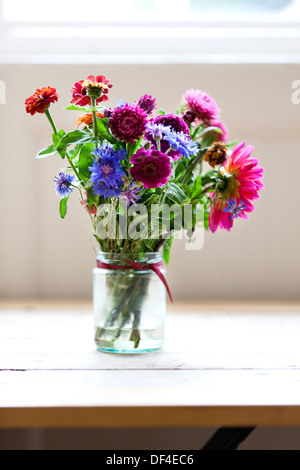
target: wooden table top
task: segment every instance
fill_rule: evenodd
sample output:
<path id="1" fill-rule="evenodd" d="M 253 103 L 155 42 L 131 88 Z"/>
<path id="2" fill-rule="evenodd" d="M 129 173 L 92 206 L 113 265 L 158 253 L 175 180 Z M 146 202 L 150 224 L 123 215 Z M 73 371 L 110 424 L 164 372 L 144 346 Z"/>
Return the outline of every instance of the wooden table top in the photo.
<path id="1" fill-rule="evenodd" d="M 0 302 L 0 428 L 23 428 L 130 427 L 281 426 L 300 425 L 300 304 L 242 304 L 222 303 L 176 304 L 168 309 L 166 324 L 166 342 L 162 351 L 137 355 L 117 355 L 98 352 L 93 340 L 93 319 L 92 306 L 88 304 L 28 302 Z"/>

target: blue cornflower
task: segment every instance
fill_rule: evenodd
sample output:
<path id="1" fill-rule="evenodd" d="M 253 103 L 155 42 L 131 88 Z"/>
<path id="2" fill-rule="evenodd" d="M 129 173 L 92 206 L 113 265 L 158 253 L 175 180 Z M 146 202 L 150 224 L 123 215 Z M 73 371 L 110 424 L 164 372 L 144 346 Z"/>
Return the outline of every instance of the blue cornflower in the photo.
<path id="1" fill-rule="evenodd" d="M 54 181 L 56 185 L 56 193 L 62 198 L 67 197 L 73 190 L 72 185 L 75 181 L 76 179 L 74 175 L 64 173 L 60 172 L 54 179 Z"/>
<path id="2" fill-rule="evenodd" d="M 121 164 L 121 160 L 126 156 L 126 151 L 122 149 L 115 149 L 110 143 L 105 143 L 98 149 L 94 149 L 95 159 L 92 166 L 88 167 L 92 174 L 90 178 L 93 186 L 93 193 L 104 196 L 105 198 L 118 195 L 121 191 L 121 187 L 123 183 L 122 179 L 125 175 L 125 173 L 122 169 Z"/>
<path id="3" fill-rule="evenodd" d="M 147 137 L 152 137 L 155 141 L 159 141 L 162 140 L 165 135 L 171 131 L 171 127 L 169 126 L 165 126 L 162 124 L 151 123 L 147 123 L 146 125 L 146 129 Z"/>
<path id="4" fill-rule="evenodd" d="M 117 106 L 116 107 L 118 108 L 126 105 L 127 103 L 128 105 L 128 102 L 123 100 L 124 99 L 119 99 L 121 100 L 116 101 Z"/>
<path id="5" fill-rule="evenodd" d="M 182 154 L 184 156 L 188 158 L 192 155 L 196 155 L 198 151 L 198 145 L 193 141 L 185 134 L 182 131 L 178 133 L 172 130 L 164 136 L 164 140 L 168 141 L 171 149 Z"/>
<path id="6" fill-rule="evenodd" d="M 242 211 L 243 212 L 245 210 L 246 206 L 245 202 L 241 201 L 240 200 L 238 204 L 236 198 L 231 198 L 227 203 L 224 209 L 223 208 L 223 212 L 226 212 L 231 213 L 230 220 L 230 222 L 232 222 L 234 218 L 238 218 Z"/>
<path id="7" fill-rule="evenodd" d="M 98 149 L 94 149 L 93 152 L 96 157 L 100 158 L 113 157 L 114 159 L 123 160 L 127 154 L 126 150 L 122 148 L 123 149 L 115 149 L 113 145 L 107 142 L 104 142 Z"/>

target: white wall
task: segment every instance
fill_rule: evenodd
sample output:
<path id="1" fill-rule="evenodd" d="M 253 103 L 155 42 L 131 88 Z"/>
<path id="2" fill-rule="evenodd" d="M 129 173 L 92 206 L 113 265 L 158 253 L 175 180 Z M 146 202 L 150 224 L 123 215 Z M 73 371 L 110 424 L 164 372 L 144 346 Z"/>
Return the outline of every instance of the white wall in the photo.
<path id="1" fill-rule="evenodd" d="M 0 105 L 1 187 L 1 218 L 0 259 L 1 273 L 0 296 L 4 298 L 92 298 L 92 270 L 94 266 L 94 254 L 89 242 L 89 222 L 75 195 L 70 202 L 66 220 L 61 220 L 58 213 L 58 199 L 54 190 L 53 177 L 63 166 L 64 162 L 57 156 L 35 162 L 34 156 L 37 151 L 51 143 L 51 130 L 45 117 L 41 115 L 30 116 L 25 113 L 23 101 L 39 87 L 49 85 L 57 88 L 61 100 L 52 109 L 57 126 L 66 130 L 72 130 L 79 113 L 64 110 L 71 98 L 70 90 L 74 82 L 91 74 L 105 74 L 113 83 L 108 104 L 114 105 L 117 99 L 134 100 L 146 92 L 155 96 L 160 106 L 168 112 L 175 112 L 183 92 L 188 88 L 201 88 L 213 96 L 222 108 L 222 117 L 229 129 L 230 139 L 244 140 L 255 147 L 254 156 L 258 157 L 265 168 L 264 188 L 249 221 L 238 220 L 230 233 L 219 231 L 214 234 L 206 233 L 203 250 L 197 251 L 185 251 L 185 241 L 175 243 L 168 271 L 168 279 L 175 299 L 252 299 L 299 300 L 300 252 L 299 248 L 300 228 L 298 177 L 300 173 L 300 106 L 291 103 L 292 81 L 300 78 L 300 65 L 228 65 L 104 65 L 1 65 L 0 67 L 0 79 L 6 82 L 6 105 Z"/>

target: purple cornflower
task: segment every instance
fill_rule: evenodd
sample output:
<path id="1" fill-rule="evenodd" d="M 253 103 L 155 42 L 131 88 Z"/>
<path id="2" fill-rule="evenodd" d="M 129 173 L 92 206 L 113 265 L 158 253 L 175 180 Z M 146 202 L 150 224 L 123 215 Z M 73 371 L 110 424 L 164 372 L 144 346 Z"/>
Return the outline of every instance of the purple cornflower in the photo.
<path id="1" fill-rule="evenodd" d="M 246 206 L 245 202 L 241 201 L 237 202 L 237 199 L 235 198 L 231 198 L 227 203 L 224 209 L 223 208 L 223 212 L 231 213 L 230 220 L 230 222 L 232 222 L 234 218 L 238 218 L 243 211 L 245 210 Z"/>
<path id="2" fill-rule="evenodd" d="M 91 177 L 90 177 L 93 187 L 94 193 L 104 196 L 105 198 L 113 196 L 120 195 L 122 183 L 122 178 L 126 173 L 122 170 L 121 161 L 126 156 L 126 151 L 122 149 L 115 149 L 110 143 L 105 143 L 99 148 L 93 150 L 96 157 L 92 166 L 88 168 L 91 172 Z"/>
<path id="3" fill-rule="evenodd" d="M 136 199 L 142 199 L 140 198 L 142 197 L 137 194 L 140 190 L 142 188 L 133 188 L 134 184 L 135 183 L 131 183 L 128 189 L 121 192 L 121 193 L 119 196 L 120 199 L 126 199 L 127 207 L 129 207 L 130 203 L 136 205 Z"/>
<path id="4" fill-rule="evenodd" d="M 76 179 L 73 175 L 60 172 L 58 176 L 54 177 L 54 181 L 56 185 L 56 193 L 62 198 L 67 197 L 73 190 L 72 186 Z"/>
<path id="5" fill-rule="evenodd" d="M 155 118 L 152 124 L 155 125 L 160 125 L 173 131 L 177 133 L 181 132 L 186 135 L 189 140 L 191 139 L 189 129 L 188 127 L 181 117 L 173 114 L 163 114 L 165 115 L 160 115 Z M 175 161 L 181 156 L 180 152 L 177 152 L 173 150 L 170 150 L 170 144 L 164 137 L 160 142 L 160 150 L 164 153 L 168 152 L 168 155 L 172 157 Z M 151 134 L 146 135 L 147 139 L 155 145 L 155 140 Z"/>
<path id="6" fill-rule="evenodd" d="M 170 126 L 166 126 L 162 124 L 151 122 L 153 123 L 148 123 L 146 126 L 146 132 L 147 138 L 153 138 L 156 142 L 162 140 L 165 135 L 172 130 Z"/>
<path id="7" fill-rule="evenodd" d="M 182 132 L 178 132 L 171 131 L 165 135 L 164 138 L 169 144 L 171 149 L 177 153 L 179 153 L 188 159 L 192 155 L 196 155 L 198 151 L 198 147 L 196 143 L 190 139 L 187 135 Z"/>

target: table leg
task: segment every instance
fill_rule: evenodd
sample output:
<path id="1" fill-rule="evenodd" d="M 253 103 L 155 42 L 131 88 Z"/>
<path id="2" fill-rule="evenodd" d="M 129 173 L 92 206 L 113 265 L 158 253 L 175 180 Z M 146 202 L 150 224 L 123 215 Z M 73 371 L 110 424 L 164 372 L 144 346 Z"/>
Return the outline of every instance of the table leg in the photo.
<path id="1" fill-rule="evenodd" d="M 233 428 L 220 428 L 209 440 L 202 448 L 201 450 L 236 450 L 239 444 L 245 440 L 248 436 L 256 427 L 243 427 L 245 428 L 238 427 Z"/>

